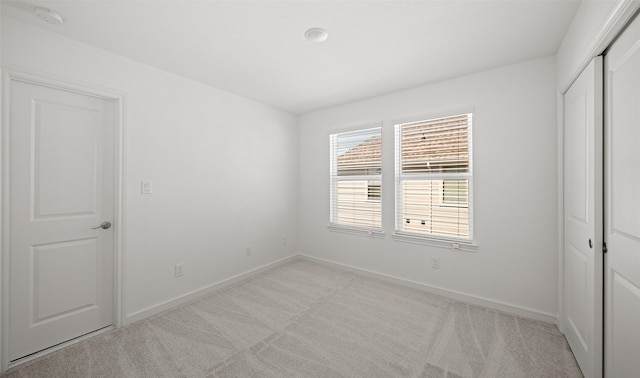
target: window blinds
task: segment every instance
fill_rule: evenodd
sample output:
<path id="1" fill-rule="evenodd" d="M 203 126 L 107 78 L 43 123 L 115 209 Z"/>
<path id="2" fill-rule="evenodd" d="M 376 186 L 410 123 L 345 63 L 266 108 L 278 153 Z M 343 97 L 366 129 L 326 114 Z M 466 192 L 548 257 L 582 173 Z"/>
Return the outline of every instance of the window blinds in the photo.
<path id="1" fill-rule="evenodd" d="M 402 173 L 432 173 L 469 172 L 469 127 L 470 113 L 460 116 L 450 117 L 411 123 L 401 125 L 402 129 Z"/>
<path id="2" fill-rule="evenodd" d="M 372 128 L 330 135 L 330 179 L 331 183 L 330 194 L 330 224 L 334 225 L 374 230 L 381 230 L 381 180 L 382 162 L 381 127 Z"/>
<path id="3" fill-rule="evenodd" d="M 396 173 L 397 177 L 396 198 L 396 228 L 397 232 L 458 239 L 470 239 L 472 234 L 471 211 L 471 133 L 472 113 L 396 125 L 396 148 L 397 156 Z"/>

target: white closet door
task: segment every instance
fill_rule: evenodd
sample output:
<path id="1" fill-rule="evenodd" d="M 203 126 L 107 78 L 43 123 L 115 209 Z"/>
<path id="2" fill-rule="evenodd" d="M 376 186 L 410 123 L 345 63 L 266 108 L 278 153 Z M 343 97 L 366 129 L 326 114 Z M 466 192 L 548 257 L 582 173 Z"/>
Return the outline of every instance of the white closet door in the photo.
<path id="1" fill-rule="evenodd" d="M 617 40 L 607 54 L 605 82 L 606 86 L 605 155 L 606 164 L 605 193 L 605 238 L 608 248 L 605 264 L 605 371 L 607 377 L 638 377 L 640 373 L 640 18 L 636 18 Z"/>
<path id="2" fill-rule="evenodd" d="M 603 278 L 602 233 L 602 80 L 603 73 L 602 57 L 597 57 L 586 68 L 564 96 L 564 219 L 563 278 L 564 301 L 563 322 L 565 335 L 585 377 L 598 377 L 602 375 L 602 282 Z"/>

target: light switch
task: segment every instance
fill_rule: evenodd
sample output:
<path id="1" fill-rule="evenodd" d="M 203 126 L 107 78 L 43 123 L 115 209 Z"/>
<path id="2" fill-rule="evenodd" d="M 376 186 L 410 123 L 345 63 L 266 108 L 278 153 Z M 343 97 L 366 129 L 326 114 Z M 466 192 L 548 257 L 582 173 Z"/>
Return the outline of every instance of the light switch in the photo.
<path id="1" fill-rule="evenodd" d="M 152 192 L 152 181 L 148 180 L 143 180 L 141 183 L 141 194 L 151 194 Z"/>

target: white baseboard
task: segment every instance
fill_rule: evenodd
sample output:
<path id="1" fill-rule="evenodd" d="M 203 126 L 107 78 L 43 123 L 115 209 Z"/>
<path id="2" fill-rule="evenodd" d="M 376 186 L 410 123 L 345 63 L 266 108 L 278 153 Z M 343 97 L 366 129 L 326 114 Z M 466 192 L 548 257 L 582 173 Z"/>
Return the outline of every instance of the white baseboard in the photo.
<path id="1" fill-rule="evenodd" d="M 370 277 L 421 290 L 451 298 L 458 301 L 480 306 L 527 318 L 541 321 L 557 325 L 558 321 L 557 315 L 543 312 L 517 305 L 452 290 L 447 289 L 401 278 L 356 267 L 303 254 L 298 254 L 297 257 L 310 261 L 319 263 Z"/>
<path id="2" fill-rule="evenodd" d="M 299 258 L 378 279 L 448 297 L 458 301 L 480 306 L 527 318 L 538 320 L 558 325 L 557 315 L 543 312 L 521 306 L 443 288 L 405 279 L 373 271 L 315 257 L 303 254 L 296 254 L 231 277 L 166 301 L 129 314 L 124 318 L 123 326 L 158 314 L 184 304 L 191 302 L 209 294 L 250 278 L 265 271 Z"/>
<path id="3" fill-rule="evenodd" d="M 223 280 L 168 300 L 132 313 L 125 316 L 123 323 L 124 326 L 149 317 L 153 316 L 180 305 L 188 303 L 207 295 L 252 277 L 263 272 L 298 258 L 298 255 L 292 255 L 290 256 L 273 262 Z"/>

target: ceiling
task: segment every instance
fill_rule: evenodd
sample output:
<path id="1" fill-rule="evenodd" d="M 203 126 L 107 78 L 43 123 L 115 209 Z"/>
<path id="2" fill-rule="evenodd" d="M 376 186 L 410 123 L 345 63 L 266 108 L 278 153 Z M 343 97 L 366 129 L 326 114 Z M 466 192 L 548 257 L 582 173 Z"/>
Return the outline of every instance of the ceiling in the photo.
<path id="1" fill-rule="evenodd" d="M 279 1 L 110 0 L 17 1 L 2 0 L 2 13 L 66 36 L 248 98 L 297 114 L 350 102 L 555 53 L 579 5 L 579 0 L 423 1 Z M 58 26 L 44 23 L 32 11 L 36 4 L 58 11 L 64 18 L 64 24 Z M 330 34 L 323 44 L 312 43 L 304 39 L 304 32 L 310 27 L 322 27 Z"/>

